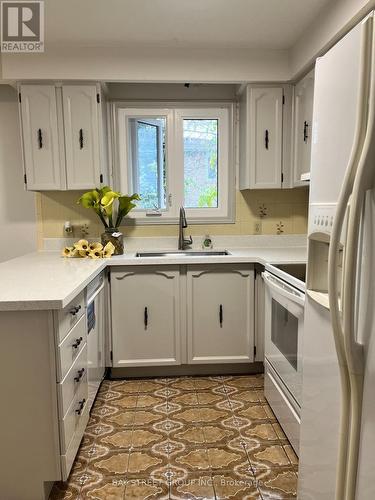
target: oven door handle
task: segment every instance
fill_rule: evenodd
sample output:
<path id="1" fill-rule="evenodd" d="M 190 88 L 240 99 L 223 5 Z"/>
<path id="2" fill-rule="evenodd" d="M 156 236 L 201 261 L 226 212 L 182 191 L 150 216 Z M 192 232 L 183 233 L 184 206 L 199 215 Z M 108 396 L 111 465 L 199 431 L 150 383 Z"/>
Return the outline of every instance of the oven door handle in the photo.
<path id="1" fill-rule="evenodd" d="M 294 288 L 283 282 L 266 271 L 262 272 L 262 278 L 263 278 L 267 286 L 271 287 L 270 288 L 286 298 L 302 306 L 303 307 L 305 303 L 305 294 L 299 292 Z"/>

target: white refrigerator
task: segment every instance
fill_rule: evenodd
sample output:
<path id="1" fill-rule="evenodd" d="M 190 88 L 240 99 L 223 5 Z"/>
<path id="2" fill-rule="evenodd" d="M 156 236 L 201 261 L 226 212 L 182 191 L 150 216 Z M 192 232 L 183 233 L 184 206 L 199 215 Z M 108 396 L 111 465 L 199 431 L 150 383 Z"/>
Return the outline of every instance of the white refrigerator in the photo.
<path id="1" fill-rule="evenodd" d="M 372 13 L 323 56 L 317 60 L 315 74 L 308 240 L 308 256 L 303 356 L 303 377 L 298 498 L 302 500 L 375 500 L 375 197 L 374 192 L 375 170 L 375 52 L 374 13 Z"/>

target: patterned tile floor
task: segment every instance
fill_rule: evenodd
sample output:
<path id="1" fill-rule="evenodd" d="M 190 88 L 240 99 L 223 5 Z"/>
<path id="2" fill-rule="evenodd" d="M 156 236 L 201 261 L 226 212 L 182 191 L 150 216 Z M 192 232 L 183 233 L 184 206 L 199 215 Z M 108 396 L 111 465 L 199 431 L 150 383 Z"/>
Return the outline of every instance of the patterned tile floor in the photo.
<path id="1" fill-rule="evenodd" d="M 263 396 L 263 375 L 245 376 L 193 377 L 104 381 L 97 397 L 78 455 L 67 483 L 55 483 L 50 499 L 89 499 L 113 500 L 122 499 L 234 499 L 244 500 L 295 499 L 296 495 L 298 460 Z"/>

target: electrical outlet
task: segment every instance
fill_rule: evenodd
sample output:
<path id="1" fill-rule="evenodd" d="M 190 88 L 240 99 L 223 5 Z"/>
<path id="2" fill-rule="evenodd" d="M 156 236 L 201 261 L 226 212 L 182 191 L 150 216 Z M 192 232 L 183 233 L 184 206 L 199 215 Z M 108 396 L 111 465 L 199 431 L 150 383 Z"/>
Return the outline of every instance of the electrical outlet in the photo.
<path id="1" fill-rule="evenodd" d="M 88 223 L 84 223 L 80 225 L 80 230 L 82 237 L 89 235 L 89 225 Z"/>
<path id="2" fill-rule="evenodd" d="M 262 225 L 261 221 L 256 221 L 254 224 L 254 234 L 261 234 L 262 232 Z"/>

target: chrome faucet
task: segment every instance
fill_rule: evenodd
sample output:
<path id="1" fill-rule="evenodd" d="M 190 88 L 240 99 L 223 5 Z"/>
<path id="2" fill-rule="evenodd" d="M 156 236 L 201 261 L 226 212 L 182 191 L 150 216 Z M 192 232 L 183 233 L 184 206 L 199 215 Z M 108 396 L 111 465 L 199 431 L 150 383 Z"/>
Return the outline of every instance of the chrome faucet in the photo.
<path id="1" fill-rule="evenodd" d="M 184 234 L 184 228 L 187 228 L 187 224 L 185 210 L 182 206 L 180 209 L 179 220 L 179 230 L 178 249 L 181 250 L 185 250 L 187 246 L 191 245 L 193 242 L 191 235 L 188 239 L 185 239 Z"/>

